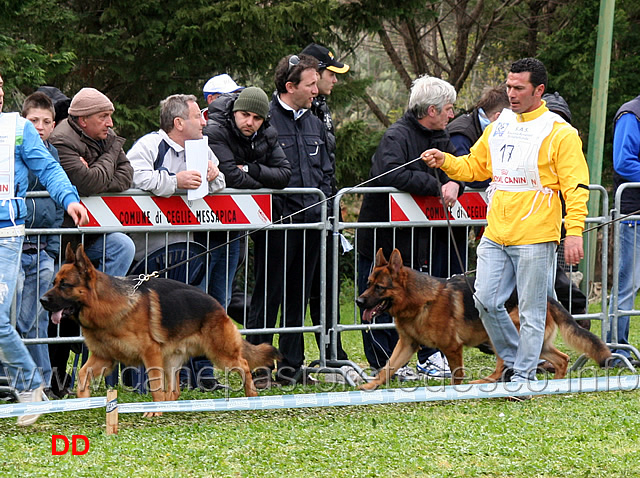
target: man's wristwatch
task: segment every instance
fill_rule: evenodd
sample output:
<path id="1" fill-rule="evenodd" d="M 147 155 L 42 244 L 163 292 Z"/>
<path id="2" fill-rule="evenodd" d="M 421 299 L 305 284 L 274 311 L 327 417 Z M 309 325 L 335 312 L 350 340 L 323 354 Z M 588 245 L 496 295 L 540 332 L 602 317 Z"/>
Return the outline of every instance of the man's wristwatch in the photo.
<path id="1" fill-rule="evenodd" d="M 249 171 L 249 169 L 248 165 L 245 164 L 244 166 L 243 164 L 241 169 L 246 173 L 250 172 Z"/>

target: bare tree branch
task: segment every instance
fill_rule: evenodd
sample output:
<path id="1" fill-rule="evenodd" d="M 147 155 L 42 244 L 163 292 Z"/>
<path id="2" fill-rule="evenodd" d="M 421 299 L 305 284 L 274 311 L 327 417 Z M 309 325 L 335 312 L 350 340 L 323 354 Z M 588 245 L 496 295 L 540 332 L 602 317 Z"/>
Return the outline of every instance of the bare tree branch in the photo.
<path id="1" fill-rule="evenodd" d="M 411 77 L 407 71 L 401 59 L 393 45 L 386 30 L 382 29 L 377 31 L 380 38 L 384 49 L 391 61 L 393 65 L 407 89 L 410 89 L 412 82 Z"/>
<path id="2" fill-rule="evenodd" d="M 366 103 L 372 112 L 375 116 L 385 127 L 389 127 L 391 124 L 391 122 L 387 116 L 382 111 L 368 93 L 365 92 L 363 98 Z"/>

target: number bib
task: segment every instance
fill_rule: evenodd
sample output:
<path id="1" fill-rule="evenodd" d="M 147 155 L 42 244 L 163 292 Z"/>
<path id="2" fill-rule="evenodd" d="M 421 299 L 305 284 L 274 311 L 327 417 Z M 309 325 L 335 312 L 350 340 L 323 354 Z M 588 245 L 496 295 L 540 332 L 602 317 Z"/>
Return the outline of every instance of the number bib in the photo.
<path id="1" fill-rule="evenodd" d="M 543 190 L 540 179 L 538 164 L 539 152 L 542 142 L 552 131 L 554 122 L 565 122 L 557 114 L 547 111 L 534 120 L 518 123 L 516 114 L 509 109 L 505 109 L 496 121 L 488 141 L 491 155 L 493 176 L 492 185 L 494 189 L 505 191 L 520 191 Z"/>
<path id="2" fill-rule="evenodd" d="M 16 126 L 18 113 L 0 113 L 0 200 L 14 199 L 14 184 L 15 150 L 16 140 Z"/>

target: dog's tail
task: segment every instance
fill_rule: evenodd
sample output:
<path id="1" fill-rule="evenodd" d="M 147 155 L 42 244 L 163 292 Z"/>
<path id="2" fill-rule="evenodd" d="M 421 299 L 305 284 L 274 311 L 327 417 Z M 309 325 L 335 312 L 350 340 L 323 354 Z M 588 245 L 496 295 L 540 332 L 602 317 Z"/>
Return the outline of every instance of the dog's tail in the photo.
<path id="1" fill-rule="evenodd" d="M 605 343 L 597 336 L 579 325 L 568 311 L 557 301 L 549 297 L 549 310 L 555 322 L 558 326 L 563 339 L 568 346 L 577 351 L 585 354 L 596 362 L 601 367 L 605 366 L 608 360 L 611 356 L 611 352 Z"/>
<path id="2" fill-rule="evenodd" d="M 273 368 L 275 360 L 283 358 L 278 349 L 269 344 L 265 343 L 254 345 L 243 339 L 243 356 L 247 361 L 252 371 L 258 368 L 265 367 Z"/>

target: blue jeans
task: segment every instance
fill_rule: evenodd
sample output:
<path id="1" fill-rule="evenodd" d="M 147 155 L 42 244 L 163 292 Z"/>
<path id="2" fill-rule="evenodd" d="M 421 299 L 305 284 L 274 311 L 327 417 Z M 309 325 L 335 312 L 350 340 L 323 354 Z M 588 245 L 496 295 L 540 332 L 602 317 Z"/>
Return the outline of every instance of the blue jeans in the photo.
<path id="1" fill-rule="evenodd" d="M 47 312 L 43 308 L 38 299 L 51 287 L 54 271 L 54 260 L 46 251 L 42 250 L 37 253 L 22 253 L 21 264 L 17 282 L 16 305 L 17 316 L 16 329 L 22 338 L 47 338 L 49 317 Z M 51 366 L 47 344 L 35 344 L 26 346 L 41 373 L 46 387 L 50 385 L 51 377 Z"/>
<path id="2" fill-rule="evenodd" d="M 0 239 L 0 360 L 3 364 L 4 371 L 10 382 L 18 391 L 33 390 L 42 385 L 42 377 L 21 338 L 10 322 L 10 312 L 16 288 L 20 267 L 20 258 L 22 250 L 23 237 L 5 237 Z"/>
<path id="3" fill-rule="evenodd" d="M 620 223 L 620 258 L 618 282 L 618 310 L 634 310 L 635 297 L 640 287 L 640 257 L 636 256 L 640 249 L 640 235 L 637 235 L 637 227 L 635 223 Z M 618 330 L 618 338 L 617 343 L 628 345 L 630 320 L 628 315 L 618 316 L 617 322 Z M 623 349 L 616 349 L 611 351 L 630 358 L 630 351 Z M 607 336 L 607 342 L 611 342 L 612 338 L 611 324 Z M 611 302 L 609 311 L 610 315 L 610 322 L 613 318 L 613 302 Z"/>
<path id="4" fill-rule="evenodd" d="M 239 258 L 240 241 L 236 240 L 232 240 L 229 244 L 217 248 L 209 253 L 209 276 L 208 293 L 212 296 L 226 309 L 231 298 L 233 286 L 233 282 Z M 212 248 L 222 243 L 218 243 L 210 241 L 208 248 Z M 202 282 L 206 284 L 206 277 Z"/>
<path id="5" fill-rule="evenodd" d="M 513 381 L 534 380 L 540 353 L 543 345 L 546 318 L 549 271 L 553 264 L 556 244 L 552 242 L 526 245 L 508 246 L 499 245 L 483 236 L 477 249 L 477 271 L 475 301 L 482 321 L 498 354 L 504 360 L 505 366 L 514 369 Z M 504 304 L 516 286 L 519 299 L 520 333 L 509 317 Z"/>
<path id="6" fill-rule="evenodd" d="M 135 253 L 135 245 L 132 239 L 124 233 L 115 232 L 102 235 L 91 244 L 85 247 L 85 252 L 91 261 L 98 261 L 98 269 L 107 274 L 114 276 L 126 276 L 132 264 Z"/>

